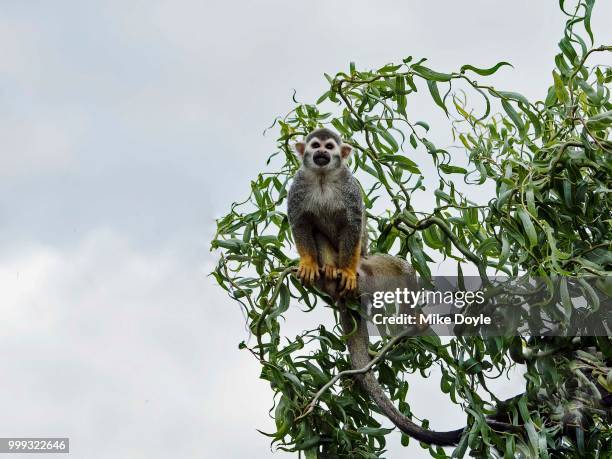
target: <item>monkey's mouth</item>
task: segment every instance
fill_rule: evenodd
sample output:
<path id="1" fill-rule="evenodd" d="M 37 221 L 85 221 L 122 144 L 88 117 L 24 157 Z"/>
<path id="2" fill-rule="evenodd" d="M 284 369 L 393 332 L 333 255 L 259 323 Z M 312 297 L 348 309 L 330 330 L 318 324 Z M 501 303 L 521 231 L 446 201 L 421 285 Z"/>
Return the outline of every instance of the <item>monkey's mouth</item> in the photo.
<path id="1" fill-rule="evenodd" d="M 322 167 L 326 165 L 330 162 L 331 159 L 329 154 L 324 152 L 318 152 L 313 155 L 313 162 L 318 166 Z"/>

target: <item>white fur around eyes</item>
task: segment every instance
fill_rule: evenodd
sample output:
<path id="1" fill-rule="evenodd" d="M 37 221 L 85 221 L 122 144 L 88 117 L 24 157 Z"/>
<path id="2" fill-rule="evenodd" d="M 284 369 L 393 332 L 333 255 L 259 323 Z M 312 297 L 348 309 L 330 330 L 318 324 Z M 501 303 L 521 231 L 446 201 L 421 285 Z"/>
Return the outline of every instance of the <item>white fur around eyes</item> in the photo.
<path id="1" fill-rule="evenodd" d="M 324 141 L 319 140 L 317 137 L 313 137 L 310 141 L 308 145 L 310 147 L 312 147 L 312 144 L 316 142 L 317 143 L 324 146 L 328 144 L 329 143 L 333 144 L 335 150 L 336 149 L 339 147 L 333 139 L 327 139 Z"/>

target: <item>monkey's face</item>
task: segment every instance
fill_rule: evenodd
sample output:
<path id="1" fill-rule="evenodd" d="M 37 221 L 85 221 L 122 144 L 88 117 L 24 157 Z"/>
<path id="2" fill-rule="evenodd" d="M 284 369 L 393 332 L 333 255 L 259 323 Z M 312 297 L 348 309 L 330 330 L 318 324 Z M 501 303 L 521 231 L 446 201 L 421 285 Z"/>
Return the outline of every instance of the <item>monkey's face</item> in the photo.
<path id="1" fill-rule="evenodd" d="M 344 165 L 351 152 L 351 147 L 346 144 L 338 144 L 334 138 L 320 138 L 315 136 L 308 139 L 308 142 L 300 142 L 296 143 L 296 150 L 302 162 L 304 168 L 318 172 L 323 173 L 337 169 Z"/>

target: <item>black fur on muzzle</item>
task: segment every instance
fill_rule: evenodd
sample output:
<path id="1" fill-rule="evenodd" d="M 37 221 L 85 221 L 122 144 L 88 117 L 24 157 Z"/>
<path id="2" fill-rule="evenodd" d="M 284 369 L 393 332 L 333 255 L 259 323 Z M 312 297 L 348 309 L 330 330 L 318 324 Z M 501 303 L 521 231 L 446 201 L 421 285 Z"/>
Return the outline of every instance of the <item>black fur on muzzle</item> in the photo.
<path id="1" fill-rule="evenodd" d="M 313 156 L 313 161 L 316 165 L 321 167 L 326 165 L 330 163 L 331 158 L 329 154 L 325 152 L 316 152 Z"/>

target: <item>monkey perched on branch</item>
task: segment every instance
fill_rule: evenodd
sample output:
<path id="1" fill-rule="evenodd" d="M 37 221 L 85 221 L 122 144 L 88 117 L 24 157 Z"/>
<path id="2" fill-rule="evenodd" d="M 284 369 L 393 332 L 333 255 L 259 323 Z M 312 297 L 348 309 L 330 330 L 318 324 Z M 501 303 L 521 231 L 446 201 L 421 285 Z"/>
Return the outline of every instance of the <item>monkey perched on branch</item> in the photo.
<path id="1" fill-rule="evenodd" d="M 359 185 L 346 164 L 351 152 L 351 147 L 343 143 L 338 135 L 329 129 L 321 128 L 310 133 L 303 142 L 296 143 L 296 151 L 301 162 L 301 167 L 296 174 L 288 196 L 288 216 L 294 238 L 300 258 L 298 276 L 305 284 L 313 284 L 320 276 L 320 270 L 328 280 L 339 278 L 341 293 L 354 292 L 357 288 L 357 269 L 361 256 L 367 252 L 367 233 L 364 208 Z"/>
<path id="2" fill-rule="evenodd" d="M 397 288 L 417 288 L 415 272 L 411 265 L 402 259 L 384 254 L 367 255 L 367 233 L 365 212 L 359 185 L 346 164 L 351 152 L 351 146 L 342 143 L 340 137 L 329 129 L 321 128 L 310 133 L 303 142 L 296 143 L 296 151 L 301 162 L 301 167 L 296 174 L 288 195 L 288 216 L 300 259 L 297 275 L 304 284 L 316 286 L 330 296 L 338 306 L 342 328 L 349 338 L 348 345 L 355 376 L 365 390 L 386 416 L 405 433 L 421 441 L 441 445 L 452 445 L 458 443 L 464 429 L 447 432 L 434 432 L 420 427 L 398 410 L 387 396 L 371 371 L 360 371 L 370 363 L 368 330 L 364 319 L 351 313 L 343 296 L 356 293 L 361 297 L 373 295 L 377 291 L 391 291 Z M 351 330 L 356 322 L 358 328 L 354 334 Z"/>
<path id="3" fill-rule="evenodd" d="M 296 174 L 288 196 L 288 214 L 294 239 L 300 256 L 300 263 L 297 275 L 304 284 L 315 285 L 336 300 L 341 295 L 358 293 L 361 297 L 371 295 L 376 291 L 391 291 L 398 287 L 414 288 L 416 281 L 413 268 L 405 260 L 385 254 L 367 255 L 367 231 L 365 211 L 359 184 L 345 163 L 351 155 L 351 147 L 342 142 L 339 135 L 325 127 L 310 132 L 302 142 L 297 142 L 295 148 L 302 165 Z"/>

